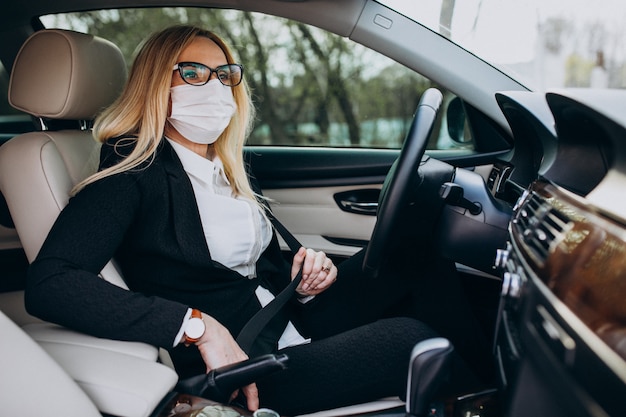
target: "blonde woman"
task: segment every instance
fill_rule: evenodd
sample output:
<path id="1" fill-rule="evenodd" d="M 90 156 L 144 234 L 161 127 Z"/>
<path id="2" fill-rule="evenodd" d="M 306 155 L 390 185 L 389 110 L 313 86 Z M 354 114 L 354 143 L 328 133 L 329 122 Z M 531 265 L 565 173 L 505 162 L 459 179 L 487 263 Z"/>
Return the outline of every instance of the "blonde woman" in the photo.
<path id="1" fill-rule="evenodd" d="M 43 318 L 99 337 L 145 342 L 168 349 L 181 378 L 248 358 L 234 339 L 246 322 L 284 288 L 302 267 L 303 277 L 292 303 L 286 306 L 282 333 L 274 348 L 290 355 L 289 369 L 241 389 L 250 411 L 265 405 L 286 414 L 305 413 L 405 393 L 407 363 L 413 345 L 433 332 L 416 320 L 405 318 L 378 319 L 406 293 L 406 285 L 396 285 L 395 297 L 383 297 L 380 285 L 358 283 L 358 269 L 346 267 L 344 283 L 336 282 L 339 270 L 324 253 L 301 247 L 290 265 L 285 262 L 258 189 L 252 188 L 243 161 L 243 146 L 255 113 L 242 71 L 224 42 L 211 32 L 194 27 L 176 26 L 154 34 L 142 47 L 132 67 L 127 84 L 119 99 L 96 119 L 93 135 L 102 143 L 100 171 L 77 186 L 73 197 L 61 214 L 28 273 L 27 310 Z M 131 291 L 122 290 L 98 278 L 97 274 L 111 257 L 118 263 Z M 343 305 L 335 311 L 329 306 L 332 302 Z"/>

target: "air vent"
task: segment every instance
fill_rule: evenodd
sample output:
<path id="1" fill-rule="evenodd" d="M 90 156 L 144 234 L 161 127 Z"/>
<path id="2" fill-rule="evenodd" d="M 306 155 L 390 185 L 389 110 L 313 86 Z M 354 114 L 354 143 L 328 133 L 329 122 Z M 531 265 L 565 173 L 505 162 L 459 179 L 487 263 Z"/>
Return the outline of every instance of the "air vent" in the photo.
<path id="1" fill-rule="evenodd" d="M 556 209 L 540 196 L 534 192 L 529 194 L 518 210 L 513 226 L 514 233 L 518 236 L 526 251 L 535 261 L 539 266 L 543 266 L 549 255 L 553 249 L 563 238 L 565 233 L 569 227 L 570 219 L 565 215 Z"/>

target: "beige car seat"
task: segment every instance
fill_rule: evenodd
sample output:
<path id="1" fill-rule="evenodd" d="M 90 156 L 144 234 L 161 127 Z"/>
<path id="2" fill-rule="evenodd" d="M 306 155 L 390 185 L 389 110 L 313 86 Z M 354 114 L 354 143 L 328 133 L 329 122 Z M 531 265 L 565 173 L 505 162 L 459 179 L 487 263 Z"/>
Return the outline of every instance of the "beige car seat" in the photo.
<path id="1" fill-rule="evenodd" d="M 93 138 L 88 126 L 95 115 L 114 101 L 123 87 L 127 73 L 123 56 L 117 47 L 104 39 L 72 31 L 51 29 L 36 32 L 25 42 L 18 54 L 11 75 L 8 100 L 12 106 L 36 117 L 42 130 L 18 135 L 0 147 L 0 190 L 5 198 L 19 238 L 29 261 L 35 258 L 58 215 L 68 202 L 71 190 L 75 184 L 97 170 L 100 146 Z M 101 412 L 122 416 L 147 416 L 177 381 L 177 376 L 171 368 L 157 362 L 158 348 L 145 344 L 100 339 L 47 323 L 36 322 L 23 325 L 23 329 L 78 382 Z M 100 274 L 103 278 L 121 287 L 127 288 L 113 263 L 109 263 Z M 75 125 L 73 129 L 51 130 L 48 125 Z M 18 314 L 13 311 L 13 316 L 25 317 L 25 312 Z"/>

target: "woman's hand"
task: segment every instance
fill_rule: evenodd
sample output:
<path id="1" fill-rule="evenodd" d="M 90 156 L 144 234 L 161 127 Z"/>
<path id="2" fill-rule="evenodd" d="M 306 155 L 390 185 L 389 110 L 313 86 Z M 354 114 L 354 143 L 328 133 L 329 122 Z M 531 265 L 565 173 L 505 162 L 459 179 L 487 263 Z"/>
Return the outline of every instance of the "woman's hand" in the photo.
<path id="1" fill-rule="evenodd" d="M 302 296 L 311 296 L 320 294 L 331 286 L 335 281 L 337 277 L 337 268 L 324 252 L 311 250 L 301 247 L 294 257 L 291 272 L 292 279 L 294 279 L 302 266 L 302 280 L 295 291 Z"/>
<path id="2" fill-rule="evenodd" d="M 234 339 L 229 331 L 220 323 L 212 317 L 202 312 L 202 318 L 206 327 L 204 334 L 196 344 L 207 368 L 207 374 L 210 370 L 248 359 L 248 356 L 242 350 Z M 254 383 L 242 388 L 243 395 L 246 397 L 247 407 L 250 411 L 256 411 L 259 407 L 258 389 Z M 237 390 L 231 397 L 231 399 L 237 396 Z"/>

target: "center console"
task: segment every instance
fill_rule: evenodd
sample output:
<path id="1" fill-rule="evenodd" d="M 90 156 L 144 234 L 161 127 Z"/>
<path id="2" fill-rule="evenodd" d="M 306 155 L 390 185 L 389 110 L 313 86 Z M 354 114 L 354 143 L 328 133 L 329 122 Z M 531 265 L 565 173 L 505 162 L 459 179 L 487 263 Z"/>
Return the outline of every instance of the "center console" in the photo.
<path id="1" fill-rule="evenodd" d="M 518 201 L 509 231 L 507 249 L 499 251 L 496 263 L 502 271 L 503 283 L 494 348 L 505 407 L 504 414 L 508 416 L 626 416 L 626 302 L 623 298 L 626 290 L 626 227 L 590 208 L 583 199 L 546 181 L 536 181 Z"/>

